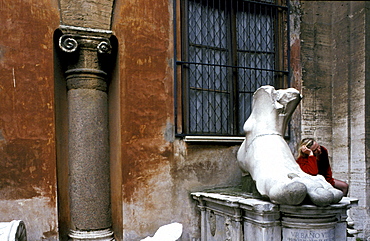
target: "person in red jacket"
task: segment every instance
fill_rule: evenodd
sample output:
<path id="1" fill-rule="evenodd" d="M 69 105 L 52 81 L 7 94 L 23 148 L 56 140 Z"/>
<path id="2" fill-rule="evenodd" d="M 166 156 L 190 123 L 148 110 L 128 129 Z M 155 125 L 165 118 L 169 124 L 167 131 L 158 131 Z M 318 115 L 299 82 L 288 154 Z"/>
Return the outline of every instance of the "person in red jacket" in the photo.
<path id="1" fill-rule="evenodd" d="M 324 146 L 320 146 L 313 138 L 306 138 L 301 141 L 299 148 L 299 156 L 297 160 L 296 160 L 299 165 L 304 172 L 311 175 L 315 176 L 319 174 L 323 176 L 326 180 L 328 182 L 334 187 L 342 191 L 345 197 L 347 196 L 348 190 L 348 185 L 346 182 L 335 179 L 332 177 L 332 173 L 329 161 L 328 152 Z"/>

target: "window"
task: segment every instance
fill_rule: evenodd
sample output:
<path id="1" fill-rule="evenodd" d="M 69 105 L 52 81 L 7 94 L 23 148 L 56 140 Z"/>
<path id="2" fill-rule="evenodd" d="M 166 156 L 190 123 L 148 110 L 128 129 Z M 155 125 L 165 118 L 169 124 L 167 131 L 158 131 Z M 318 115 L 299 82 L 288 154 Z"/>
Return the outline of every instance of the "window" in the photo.
<path id="1" fill-rule="evenodd" d="M 257 1 L 229 0 L 178 0 L 180 4 L 175 18 L 180 21 L 175 24 L 181 30 L 177 32 L 176 62 L 177 92 L 176 102 L 177 132 L 182 135 L 243 136 L 242 126 L 251 113 L 252 95 L 258 87 L 269 84 L 278 88 L 287 87 L 289 78 L 288 23 L 288 4 L 273 0 Z"/>

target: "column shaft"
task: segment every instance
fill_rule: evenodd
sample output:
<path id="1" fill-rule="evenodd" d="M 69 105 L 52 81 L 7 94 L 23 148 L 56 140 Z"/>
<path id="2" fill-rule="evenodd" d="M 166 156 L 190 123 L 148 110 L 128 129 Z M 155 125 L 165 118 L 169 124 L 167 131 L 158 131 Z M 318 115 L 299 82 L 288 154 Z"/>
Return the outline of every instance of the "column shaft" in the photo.
<path id="1" fill-rule="evenodd" d="M 108 39 L 98 36 L 84 35 L 79 34 L 64 34 L 59 41 L 59 46 L 65 53 L 64 57 L 66 69 L 65 73 L 66 77 L 68 92 L 68 150 L 69 184 L 71 228 L 69 236 L 72 240 L 113 240 L 113 234 L 111 227 L 110 182 L 108 111 L 107 82 L 107 76 L 102 59 L 109 55 L 111 46 Z"/>

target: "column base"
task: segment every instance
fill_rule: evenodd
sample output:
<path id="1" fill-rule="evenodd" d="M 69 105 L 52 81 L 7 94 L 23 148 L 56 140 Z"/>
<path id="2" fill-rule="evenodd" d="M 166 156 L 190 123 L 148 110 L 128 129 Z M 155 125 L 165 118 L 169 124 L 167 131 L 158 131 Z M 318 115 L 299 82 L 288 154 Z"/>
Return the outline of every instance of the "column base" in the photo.
<path id="1" fill-rule="evenodd" d="M 69 237 L 71 241 L 80 241 L 87 240 L 106 241 L 111 241 L 115 240 L 113 231 L 110 229 L 103 229 L 105 230 L 86 231 L 74 230 L 70 230 Z"/>

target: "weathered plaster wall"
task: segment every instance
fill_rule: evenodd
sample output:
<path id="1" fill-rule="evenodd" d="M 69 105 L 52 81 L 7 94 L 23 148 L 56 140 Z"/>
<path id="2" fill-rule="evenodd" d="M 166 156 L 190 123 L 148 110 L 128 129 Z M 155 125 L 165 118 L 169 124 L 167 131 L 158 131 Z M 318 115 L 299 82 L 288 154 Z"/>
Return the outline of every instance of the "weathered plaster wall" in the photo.
<path id="1" fill-rule="evenodd" d="M 302 137 L 313 136 L 322 144 L 328 147 L 331 160 L 334 177 L 346 181 L 350 184 L 350 196 L 359 198 L 359 207 L 352 209 L 351 215 L 355 222 L 355 227 L 361 230 L 359 237 L 364 238 L 369 238 L 368 196 L 369 196 L 367 157 L 365 153 L 367 149 L 365 135 L 367 130 L 365 110 L 366 90 L 368 79 L 365 70 L 365 63 L 368 53 L 366 38 L 369 31 L 365 24 L 369 14 L 366 1 L 302 1 L 302 16 L 301 31 L 302 47 L 301 51 L 303 71 L 302 90 L 304 97 L 302 104 Z"/>
<path id="2" fill-rule="evenodd" d="M 164 134 L 167 126 L 171 126 L 172 100 L 172 69 L 169 62 L 171 58 L 171 22 L 169 1 L 117 1 L 115 9 L 115 20 L 113 24 L 113 29 L 120 45 L 119 60 L 119 76 L 121 96 L 121 141 L 122 183 L 123 195 L 121 199 L 123 203 L 123 227 L 125 240 L 136 239 L 151 230 L 155 230 L 160 224 L 171 222 L 171 210 L 168 205 L 171 201 L 171 186 L 172 180 L 170 172 L 170 164 L 172 160 L 172 144 L 164 139 Z"/>
<path id="3" fill-rule="evenodd" d="M 175 186 L 173 195 L 174 197 L 173 208 L 175 211 L 174 216 L 184 224 L 184 233 L 181 240 L 200 240 L 200 218 L 199 220 L 200 211 L 195 205 L 194 200 L 189 199 L 189 192 L 200 191 L 205 189 L 228 186 L 236 186 L 240 185 L 241 179 L 241 172 L 236 161 L 236 152 L 240 146 L 205 145 L 199 145 L 187 144 L 181 141 L 175 141 L 175 166 L 173 167 L 174 185 Z"/>
<path id="4" fill-rule="evenodd" d="M 162 225 L 177 221 L 184 225 L 183 240 L 196 240 L 200 239 L 199 226 L 199 214 L 197 210 L 195 201 L 191 200 L 189 193 L 202 188 L 235 184 L 240 178 L 240 173 L 236 165 L 235 148 L 228 146 L 189 145 L 180 140 L 174 139 L 174 104 L 173 49 L 172 1 L 164 0 L 143 0 L 131 1 L 116 1 L 113 29 L 120 45 L 119 60 L 119 73 L 121 120 L 121 148 L 122 166 L 123 234 L 124 240 L 135 240 L 153 234 Z"/>
<path id="5" fill-rule="evenodd" d="M 52 40 L 54 31 L 58 26 L 59 22 L 58 1 L 25 1 L 19 0 L 12 1 L 0 0 L 0 138 L 0 221 L 10 221 L 14 219 L 21 219 L 25 222 L 29 240 L 54 240 L 57 236 L 58 226 L 56 208 L 56 189 L 54 111 L 53 44 Z"/>

